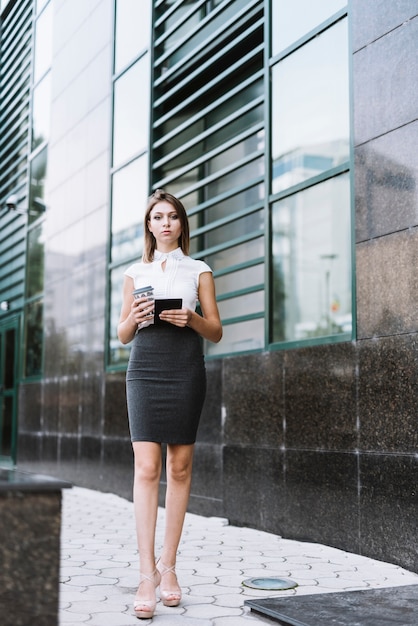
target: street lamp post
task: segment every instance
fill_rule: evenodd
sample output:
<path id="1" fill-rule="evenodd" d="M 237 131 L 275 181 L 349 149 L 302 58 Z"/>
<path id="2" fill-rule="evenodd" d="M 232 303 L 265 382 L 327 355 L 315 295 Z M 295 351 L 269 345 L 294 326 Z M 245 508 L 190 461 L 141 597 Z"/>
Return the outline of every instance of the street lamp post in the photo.
<path id="1" fill-rule="evenodd" d="M 333 260 L 337 258 L 337 254 L 326 254 L 319 256 L 323 260 L 330 260 L 330 265 L 327 269 L 325 273 L 325 299 L 326 317 L 326 321 L 328 334 L 331 334 L 331 325 L 330 302 L 330 286 L 331 268 L 331 264 Z"/>

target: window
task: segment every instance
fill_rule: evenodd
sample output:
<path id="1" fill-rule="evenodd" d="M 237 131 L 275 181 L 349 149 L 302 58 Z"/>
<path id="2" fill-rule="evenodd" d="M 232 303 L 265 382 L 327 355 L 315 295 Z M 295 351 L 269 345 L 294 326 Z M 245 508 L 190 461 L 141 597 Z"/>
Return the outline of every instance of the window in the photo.
<path id="1" fill-rule="evenodd" d="M 119 166 L 140 152 L 145 150 L 148 146 L 149 124 L 149 58 L 146 54 L 128 70 L 115 82 L 114 91 L 114 118 L 113 141 L 113 166 Z"/>
<path id="2" fill-rule="evenodd" d="M 148 191 L 148 178 L 147 174 L 148 162 L 146 154 L 118 171 L 113 175 L 112 194 L 112 262 L 118 262 L 140 257 L 143 247 L 143 219 Z"/>
<path id="3" fill-rule="evenodd" d="M 320 0 L 320 2 L 313 2 L 309 0 L 272 0 L 272 52 L 273 56 L 282 51 L 293 44 L 323 22 L 341 9 L 346 5 L 346 0 Z"/>
<path id="4" fill-rule="evenodd" d="M 45 148 L 33 158 L 30 165 L 30 195 L 29 199 L 30 205 L 29 220 L 30 224 L 45 212 L 45 185 L 47 173 L 47 148 Z"/>
<path id="5" fill-rule="evenodd" d="M 32 123 L 32 150 L 34 150 L 49 139 L 50 127 L 50 108 L 51 98 L 50 73 L 48 73 L 42 81 L 37 86 L 33 92 Z"/>
<path id="6" fill-rule="evenodd" d="M 151 105 L 150 100 L 150 44 L 152 4 L 150 0 L 117 0 L 115 4 L 115 45 L 113 91 L 113 165 L 111 175 L 111 217 L 109 231 L 110 236 L 108 281 L 110 287 L 108 321 L 107 365 L 113 369 L 126 368 L 131 347 L 122 345 L 117 337 L 117 326 L 121 308 L 124 271 L 132 263 L 140 259 L 143 251 L 143 221 L 149 190 L 149 129 Z"/>
<path id="7" fill-rule="evenodd" d="M 25 310 L 25 334 L 26 346 L 24 368 L 24 377 L 40 376 L 42 372 L 43 342 L 43 299 L 39 299 L 27 304 Z"/>
<path id="8" fill-rule="evenodd" d="M 122 293 L 123 277 L 124 270 L 128 267 L 128 263 L 111 271 L 110 278 L 111 296 L 109 321 L 110 329 L 108 362 L 110 366 L 116 367 L 121 366 L 126 366 L 129 358 L 130 346 L 126 346 L 121 343 L 117 336 L 117 327 L 122 304 Z"/>
<path id="9" fill-rule="evenodd" d="M 273 299 L 272 316 L 273 342 L 296 341 L 351 332 L 351 296 L 350 211 L 349 174 L 342 174 L 275 202 L 272 211 L 272 287 Z"/>
<path id="10" fill-rule="evenodd" d="M 43 221 L 29 231 L 28 236 L 27 261 L 27 298 L 31 298 L 43 292 L 44 286 L 44 248 L 43 225 Z"/>
<path id="11" fill-rule="evenodd" d="M 117 0 L 116 7 L 115 51 L 115 72 L 119 72 L 143 50 L 148 48 L 150 40 L 150 36 L 151 0 Z"/>
<path id="12" fill-rule="evenodd" d="M 48 3 L 44 0 L 38 0 L 36 4 L 37 16 L 35 24 L 34 65 L 32 92 L 31 140 L 30 145 L 31 151 L 29 167 L 29 187 L 26 276 L 25 291 L 25 313 L 24 324 L 25 336 L 23 377 L 33 377 L 42 375 L 44 330 L 44 222 L 43 218 L 46 210 L 46 191 L 50 118 L 51 86 L 50 71 L 52 56 L 52 31 L 53 11 L 52 2 Z"/>
<path id="13" fill-rule="evenodd" d="M 275 65 L 272 74 L 272 109 L 273 113 L 272 128 L 272 165 L 273 193 L 294 185 L 348 160 L 349 156 L 349 104 L 348 81 L 348 40 L 346 20 L 342 20 Z"/>
<path id="14" fill-rule="evenodd" d="M 52 3 L 51 1 L 40 15 L 36 22 L 35 33 L 34 82 L 35 84 L 40 79 L 51 66 L 52 52 Z"/>
<path id="15" fill-rule="evenodd" d="M 228 2 L 187 2 L 158 4 L 154 62 L 154 83 L 152 187 L 163 187 L 180 198 L 188 211 L 191 229 L 191 254 L 206 261 L 214 271 L 219 307 L 224 327 L 223 340 L 218 344 L 204 343 L 207 355 L 261 349 L 265 346 L 265 297 L 264 293 L 265 227 L 265 148 L 264 119 L 265 93 L 263 75 L 264 44 L 263 33 L 263 2 L 232 0 Z"/>
<path id="16" fill-rule="evenodd" d="M 110 366 L 122 366 L 126 365 L 129 355 L 130 348 L 122 345 L 117 338 L 117 326 L 122 303 L 123 272 L 131 262 L 139 260 L 143 250 L 143 220 L 148 192 L 148 178 L 147 174 L 148 162 L 147 154 L 141 157 L 118 171 L 113 175 L 112 190 L 112 211 L 111 256 L 113 264 L 118 264 L 111 272 L 110 277 L 111 292 L 110 299 L 110 332 L 108 361 Z"/>
<path id="17" fill-rule="evenodd" d="M 38 14 L 40 13 L 49 0 L 36 0 L 36 10 Z"/>
<path id="18" fill-rule="evenodd" d="M 351 338 L 352 326 L 351 209 L 350 184 L 349 89 L 348 62 L 348 31 L 347 20 L 339 0 L 327 0 L 319 5 L 302 0 L 290 4 L 281 0 L 272 3 L 273 17 L 273 53 L 285 52 L 277 56 L 271 70 L 271 226 L 270 341 L 276 344 L 312 340 L 340 340 Z"/>

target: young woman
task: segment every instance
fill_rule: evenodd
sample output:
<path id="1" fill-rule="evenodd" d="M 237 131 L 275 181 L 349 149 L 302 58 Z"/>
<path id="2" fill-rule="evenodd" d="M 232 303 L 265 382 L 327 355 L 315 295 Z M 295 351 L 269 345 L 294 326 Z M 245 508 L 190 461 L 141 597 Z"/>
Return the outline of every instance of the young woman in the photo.
<path id="1" fill-rule="evenodd" d="M 207 264 L 189 257 L 189 225 L 185 209 L 178 199 L 162 190 L 156 190 L 149 200 L 144 221 L 144 252 L 142 262 L 131 265 L 125 272 L 122 307 L 117 335 L 124 345 L 134 339 L 127 371 L 127 399 L 129 423 L 134 455 L 134 505 L 140 563 L 140 580 L 134 603 L 135 615 L 139 618 L 153 617 L 156 605 L 156 588 L 160 586 L 160 596 L 164 606 L 178 606 L 181 600 L 181 590 L 178 584 L 175 569 L 177 552 L 189 499 L 194 445 L 206 389 L 206 377 L 204 359 L 201 347 L 201 337 L 216 343 L 222 338 L 222 328 L 216 301 L 212 272 Z M 155 561 L 155 534 L 157 518 L 159 485 L 162 467 L 161 443 L 167 443 L 166 472 L 167 479 L 166 502 L 166 522 L 163 548 L 159 560 Z M 154 303 L 144 296 L 134 300 L 132 291 L 147 286 L 153 287 L 155 300 L 171 298 L 181 299 L 181 308 L 167 308 L 154 319 Z M 194 311 L 198 300 L 203 316 Z"/>

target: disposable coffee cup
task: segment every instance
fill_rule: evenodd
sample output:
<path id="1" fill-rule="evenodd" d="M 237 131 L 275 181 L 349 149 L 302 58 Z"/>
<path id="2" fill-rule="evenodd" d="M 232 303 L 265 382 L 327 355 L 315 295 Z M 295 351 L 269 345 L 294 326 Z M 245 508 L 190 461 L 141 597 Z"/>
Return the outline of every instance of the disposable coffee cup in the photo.
<path id="1" fill-rule="evenodd" d="M 146 286 L 141 288 L 135 289 L 132 293 L 135 299 L 146 297 L 148 302 L 153 302 L 154 300 L 154 291 L 152 286 Z M 153 312 L 149 313 L 148 313 L 147 317 L 152 318 L 153 318 L 154 314 Z"/>
<path id="2" fill-rule="evenodd" d="M 154 299 L 154 294 L 153 287 L 151 286 L 147 286 L 141 288 L 135 289 L 132 293 L 135 299 L 138 299 L 143 297 L 147 297 L 149 301 L 153 301 Z"/>

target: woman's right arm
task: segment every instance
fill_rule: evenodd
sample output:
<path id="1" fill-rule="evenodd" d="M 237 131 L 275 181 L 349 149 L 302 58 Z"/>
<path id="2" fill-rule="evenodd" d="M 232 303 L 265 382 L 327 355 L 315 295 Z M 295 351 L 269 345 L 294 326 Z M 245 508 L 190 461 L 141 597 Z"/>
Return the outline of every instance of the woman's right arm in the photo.
<path id="1" fill-rule="evenodd" d="M 134 337 L 140 323 L 146 320 L 149 313 L 153 311 L 154 306 L 153 303 L 149 304 L 147 298 L 134 299 L 132 293 L 134 289 L 134 283 L 133 278 L 125 275 L 123 287 L 123 301 L 117 331 L 118 337 L 122 344 L 128 344 Z"/>

